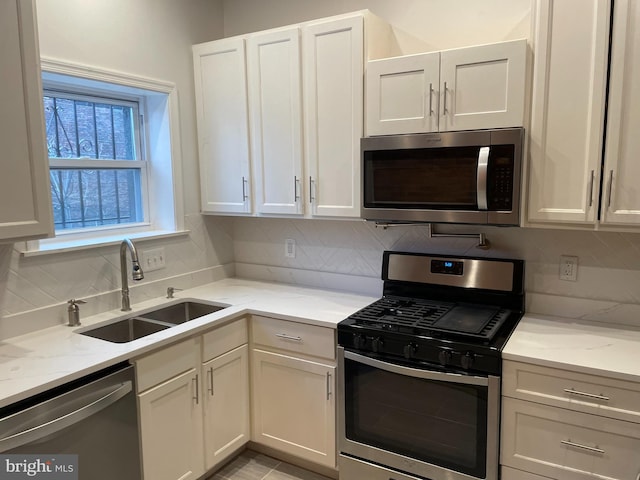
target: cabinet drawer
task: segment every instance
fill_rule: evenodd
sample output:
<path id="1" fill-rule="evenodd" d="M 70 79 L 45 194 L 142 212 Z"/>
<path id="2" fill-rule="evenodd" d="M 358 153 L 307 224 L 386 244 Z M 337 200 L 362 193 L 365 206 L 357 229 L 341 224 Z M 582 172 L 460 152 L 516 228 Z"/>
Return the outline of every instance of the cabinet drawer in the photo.
<path id="1" fill-rule="evenodd" d="M 519 470 L 514 469 L 505 466 L 501 466 L 501 480 L 548 480 L 548 477 L 544 477 Z"/>
<path id="2" fill-rule="evenodd" d="M 640 425 L 632 423 L 509 398 L 503 398 L 501 464 L 552 478 L 567 480 L 596 478 L 601 479 L 636 479 L 640 472 Z"/>
<path id="3" fill-rule="evenodd" d="M 552 368 L 544 367 L 517 362 L 505 361 L 503 365 L 503 380 L 502 391 L 504 396 L 522 399 L 583 412 L 610 417 L 622 420 L 640 423 L 640 384 Z"/>
<path id="4" fill-rule="evenodd" d="M 164 348 L 154 353 L 135 359 L 136 376 L 137 380 L 137 391 L 140 392 L 166 381 L 188 370 L 198 366 L 198 360 L 197 339 L 190 339 Z"/>
<path id="5" fill-rule="evenodd" d="M 246 318 L 242 318 L 208 332 L 203 335 L 203 362 L 206 362 L 216 357 L 234 349 L 248 342 L 248 335 L 247 322 Z"/>
<path id="6" fill-rule="evenodd" d="M 279 349 L 330 359 L 335 359 L 335 333 L 333 329 L 277 319 L 258 316 L 252 316 L 252 339 L 254 343 Z"/>

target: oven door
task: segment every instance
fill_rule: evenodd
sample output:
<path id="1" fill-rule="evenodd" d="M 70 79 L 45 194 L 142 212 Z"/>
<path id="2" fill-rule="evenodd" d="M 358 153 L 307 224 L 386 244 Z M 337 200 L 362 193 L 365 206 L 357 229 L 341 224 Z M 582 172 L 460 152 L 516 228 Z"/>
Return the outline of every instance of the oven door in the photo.
<path id="1" fill-rule="evenodd" d="M 500 385 L 499 376 L 479 377 L 408 367 L 351 352 L 338 347 L 339 385 L 338 391 L 339 413 L 339 446 L 341 453 L 403 472 L 435 480 L 472 479 L 498 479 L 498 448 Z"/>

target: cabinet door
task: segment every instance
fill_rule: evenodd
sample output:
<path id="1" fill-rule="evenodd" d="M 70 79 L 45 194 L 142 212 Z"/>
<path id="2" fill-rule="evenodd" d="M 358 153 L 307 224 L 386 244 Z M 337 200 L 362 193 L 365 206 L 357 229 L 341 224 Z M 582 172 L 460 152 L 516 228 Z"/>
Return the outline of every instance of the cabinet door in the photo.
<path id="1" fill-rule="evenodd" d="M 34 3 L 30 0 L 5 0 L 0 3 L 0 76 L 2 83 L 0 90 L 0 142 L 2 153 L 0 172 L 0 241 L 39 238 L 53 235 L 53 224 L 48 159 L 46 147 L 39 52 Z"/>
<path id="2" fill-rule="evenodd" d="M 532 119 L 529 134 L 529 179 L 528 218 L 529 222 L 594 223 L 596 218 L 600 180 L 599 175 L 602 146 L 609 33 L 609 0 L 539 0 L 536 9 L 535 54 L 532 100 Z"/>
<path id="3" fill-rule="evenodd" d="M 247 46 L 248 51 L 249 107 L 252 127 L 251 131 L 254 187 L 255 191 L 255 208 L 258 213 L 285 214 L 302 214 L 302 118 L 301 95 L 301 75 L 299 29 L 292 28 L 285 30 L 253 35 L 248 39 Z"/>
<path id="4" fill-rule="evenodd" d="M 614 14 L 607 128 L 605 162 L 604 166 L 605 186 L 603 193 L 601 218 L 603 224 L 640 224 L 640 186 L 638 182 L 640 175 L 640 107 L 640 62 L 640 4 L 635 1 L 625 0 L 615 1 Z"/>
<path id="5" fill-rule="evenodd" d="M 197 479 L 204 471 L 202 443 L 202 418 L 198 387 L 199 376 L 194 368 L 139 395 L 140 428 L 141 434 L 143 473 L 144 480 L 184 480 Z"/>
<path id="6" fill-rule="evenodd" d="M 207 471 L 221 462 L 250 440 L 249 407 L 248 348 L 246 344 L 203 364 L 203 373 L 205 381 L 203 392 L 204 404 L 205 468 Z"/>
<path id="7" fill-rule="evenodd" d="M 252 440 L 312 462 L 334 468 L 336 460 L 335 429 L 335 367 L 284 355 L 253 349 L 252 394 L 253 415 L 252 420 Z"/>
<path id="8" fill-rule="evenodd" d="M 438 107 L 440 75 L 440 53 L 430 53 L 370 61 L 367 63 L 366 80 L 366 136 L 428 132 L 438 131 Z"/>
<path id="9" fill-rule="evenodd" d="M 358 16 L 310 24 L 303 28 L 303 69 L 305 128 L 305 154 L 307 165 L 308 198 L 313 216 L 343 217 L 360 217 L 360 140 L 363 130 L 363 16 Z"/>
<path id="10" fill-rule="evenodd" d="M 442 98 L 440 106 L 440 131 L 465 130 L 522 126 L 524 118 L 524 100 L 526 77 L 526 40 L 515 41 L 451 50 L 441 52 L 440 89 Z"/>
<path id="11" fill-rule="evenodd" d="M 200 166 L 202 207 L 203 213 L 246 213 L 250 211 L 249 145 L 245 54 L 244 38 L 232 38 L 193 46 L 194 72 Z"/>

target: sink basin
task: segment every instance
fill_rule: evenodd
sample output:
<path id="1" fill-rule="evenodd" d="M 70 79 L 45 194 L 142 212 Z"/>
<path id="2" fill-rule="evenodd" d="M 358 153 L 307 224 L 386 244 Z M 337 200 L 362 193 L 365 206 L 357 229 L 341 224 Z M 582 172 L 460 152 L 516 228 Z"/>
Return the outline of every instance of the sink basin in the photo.
<path id="1" fill-rule="evenodd" d="M 99 327 L 80 332 L 80 334 L 116 343 L 126 343 L 146 336 L 171 327 L 171 325 L 155 322 L 151 320 L 134 317 L 125 319 Z"/>
<path id="2" fill-rule="evenodd" d="M 190 301 L 184 301 L 179 303 L 138 315 L 141 318 L 154 320 L 169 323 L 175 325 L 183 323 L 226 308 L 225 306 L 215 305 Z"/>
<path id="3" fill-rule="evenodd" d="M 83 335 L 92 337 L 115 343 L 126 343 L 203 316 L 226 308 L 226 306 L 216 305 L 191 301 L 184 301 L 174 304 L 117 321 L 78 332 Z"/>

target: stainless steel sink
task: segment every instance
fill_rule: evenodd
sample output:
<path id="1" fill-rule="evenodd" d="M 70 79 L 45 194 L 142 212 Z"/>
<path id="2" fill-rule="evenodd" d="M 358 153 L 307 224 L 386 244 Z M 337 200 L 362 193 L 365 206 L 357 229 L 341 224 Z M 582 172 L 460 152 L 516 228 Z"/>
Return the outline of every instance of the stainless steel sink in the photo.
<path id="1" fill-rule="evenodd" d="M 159 308 L 127 318 L 104 325 L 100 325 L 83 331 L 78 331 L 80 334 L 116 343 L 126 343 L 203 316 L 226 308 L 226 306 L 190 301 L 184 301 L 167 306 Z"/>
<path id="2" fill-rule="evenodd" d="M 154 320 L 169 323 L 175 325 L 183 323 L 226 308 L 225 306 L 189 301 L 185 301 L 138 315 L 141 318 Z"/>
<path id="3" fill-rule="evenodd" d="M 79 332 L 80 334 L 116 343 L 126 343 L 146 336 L 171 327 L 171 325 L 156 321 L 135 317 L 124 319 L 116 322 L 84 331 Z"/>

